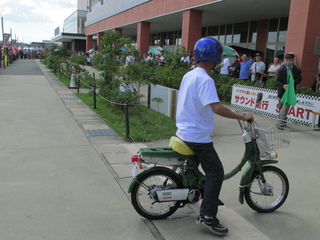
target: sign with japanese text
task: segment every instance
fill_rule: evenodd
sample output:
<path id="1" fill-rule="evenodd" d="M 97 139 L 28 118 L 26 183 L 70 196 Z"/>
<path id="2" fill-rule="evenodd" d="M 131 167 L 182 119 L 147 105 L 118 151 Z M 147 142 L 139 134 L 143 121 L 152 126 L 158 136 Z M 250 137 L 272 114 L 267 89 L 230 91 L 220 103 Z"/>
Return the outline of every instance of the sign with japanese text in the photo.
<path id="1" fill-rule="evenodd" d="M 279 113 L 279 101 L 277 95 L 277 90 L 273 90 L 262 88 L 240 85 L 233 85 L 232 97 L 231 102 L 232 106 L 262 114 L 270 116 L 277 117 Z M 311 125 L 312 119 L 312 111 L 320 111 L 320 98 L 315 96 L 303 95 L 298 94 L 297 97 L 296 105 L 290 107 L 288 114 L 288 120 L 297 122 L 303 124 Z M 256 99 L 259 92 L 263 93 L 263 97 L 261 102 L 256 105 Z"/>

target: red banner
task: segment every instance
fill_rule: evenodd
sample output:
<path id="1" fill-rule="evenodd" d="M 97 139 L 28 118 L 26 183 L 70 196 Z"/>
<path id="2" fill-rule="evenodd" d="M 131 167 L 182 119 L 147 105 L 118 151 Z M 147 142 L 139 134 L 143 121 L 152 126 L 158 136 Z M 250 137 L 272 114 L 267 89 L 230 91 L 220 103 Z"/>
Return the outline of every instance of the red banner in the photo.
<path id="1" fill-rule="evenodd" d="M 5 47 L 9 41 L 9 40 L 11 36 L 11 34 L 5 33 L 3 37 L 3 47 Z"/>

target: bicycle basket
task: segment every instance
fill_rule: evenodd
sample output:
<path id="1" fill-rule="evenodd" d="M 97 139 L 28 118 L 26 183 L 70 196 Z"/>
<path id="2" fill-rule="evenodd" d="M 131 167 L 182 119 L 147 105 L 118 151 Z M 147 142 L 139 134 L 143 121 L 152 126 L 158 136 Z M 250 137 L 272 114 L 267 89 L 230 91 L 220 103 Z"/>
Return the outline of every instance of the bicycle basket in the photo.
<path id="1" fill-rule="evenodd" d="M 257 121 L 256 120 L 256 125 L 255 127 L 257 139 L 257 142 L 261 155 L 263 155 L 267 152 L 281 148 L 288 147 L 290 144 L 290 129 L 287 127 L 288 123 L 283 127 L 279 127 L 278 124 L 279 120 L 277 119 L 265 119 Z"/>

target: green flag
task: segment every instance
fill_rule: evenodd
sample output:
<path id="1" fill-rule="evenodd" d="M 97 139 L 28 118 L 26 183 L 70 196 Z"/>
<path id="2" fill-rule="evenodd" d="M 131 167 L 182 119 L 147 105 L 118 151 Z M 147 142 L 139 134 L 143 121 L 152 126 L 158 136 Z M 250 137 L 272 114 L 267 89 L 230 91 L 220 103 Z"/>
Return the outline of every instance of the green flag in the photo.
<path id="1" fill-rule="evenodd" d="M 284 105 L 288 105 L 295 106 L 296 104 L 296 95 L 294 87 L 294 81 L 292 73 L 291 66 L 289 66 L 289 69 L 287 77 L 287 88 L 282 98 L 281 99 L 281 103 L 286 104 Z"/>

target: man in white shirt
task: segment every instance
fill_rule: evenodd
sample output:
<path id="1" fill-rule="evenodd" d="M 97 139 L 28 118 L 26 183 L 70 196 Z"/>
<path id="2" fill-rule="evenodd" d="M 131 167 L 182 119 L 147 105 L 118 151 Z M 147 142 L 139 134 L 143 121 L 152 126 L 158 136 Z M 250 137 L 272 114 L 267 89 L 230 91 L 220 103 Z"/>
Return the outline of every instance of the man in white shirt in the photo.
<path id="1" fill-rule="evenodd" d="M 275 59 L 274 57 L 274 61 L 273 64 L 271 64 L 268 70 L 268 78 L 275 77 L 276 77 L 277 70 L 278 71 L 281 67 L 280 60 L 277 56 Z"/>
<path id="2" fill-rule="evenodd" d="M 125 65 L 128 66 L 129 64 L 134 62 L 134 58 L 131 54 L 130 51 L 126 57 L 126 61 Z"/>
<path id="3" fill-rule="evenodd" d="M 181 60 L 180 58 L 181 62 L 184 62 L 188 64 L 188 68 L 189 67 L 191 66 L 191 62 L 192 58 L 191 60 L 192 56 L 191 58 L 192 53 L 191 49 L 190 51 L 188 51 L 187 55 L 182 57 L 181 56 Z"/>
<path id="4" fill-rule="evenodd" d="M 231 64 L 230 63 L 229 57 L 228 59 L 225 53 L 222 56 L 222 58 L 223 60 L 221 64 L 220 75 L 228 76 L 229 74 L 229 68 Z"/>
<path id="5" fill-rule="evenodd" d="M 262 83 L 263 75 L 264 77 L 265 67 L 265 63 L 261 61 L 262 59 L 262 57 L 260 53 L 257 53 L 256 56 L 256 62 L 254 62 L 251 66 L 251 73 L 252 73 L 251 77 L 251 81 L 258 83 Z"/>
<path id="6" fill-rule="evenodd" d="M 254 119 L 251 114 L 244 115 L 238 114 L 221 104 L 218 97 L 214 80 L 210 76 L 210 72 L 215 66 L 221 62 L 222 45 L 215 38 L 206 37 L 197 41 L 194 48 L 194 55 L 199 66 L 193 70 L 184 75 L 180 86 L 177 107 L 176 120 L 177 130 L 176 135 L 188 145 L 194 153 L 206 176 L 205 180 L 204 195 L 200 210 L 200 215 L 196 222 L 208 228 L 213 232 L 219 235 L 224 235 L 228 233 L 228 229 L 220 223 L 217 217 L 219 196 L 224 176 L 224 172 L 222 164 L 214 148 L 211 136 L 214 126 L 214 113 L 218 114 L 224 117 L 249 121 Z"/>
<path id="7" fill-rule="evenodd" d="M 126 80 L 124 82 L 120 84 L 119 88 L 120 92 L 120 96 L 121 95 L 125 96 L 126 100 L 125 103 L 130 105 L 134 105 L 137 100 L 136 96 L 137 92 L 136 91 L 133 87 L 129 82 L 130 81 Z"/>

